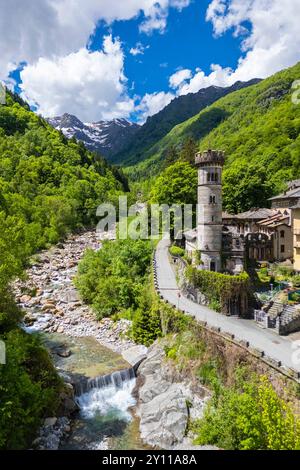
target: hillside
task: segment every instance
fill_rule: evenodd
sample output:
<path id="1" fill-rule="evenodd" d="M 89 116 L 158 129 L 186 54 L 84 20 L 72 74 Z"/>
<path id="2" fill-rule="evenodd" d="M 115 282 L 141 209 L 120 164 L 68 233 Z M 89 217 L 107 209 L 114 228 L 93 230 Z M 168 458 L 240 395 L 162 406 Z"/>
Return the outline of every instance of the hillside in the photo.
<path id="1" fill-rule="evenodd" d="M 48 119 L 48 122 L 56 129 L 62 131 L 64 135 L 68 138 L 74 137 L 78 140 L 83 142 L 85 146 L 88 150 L 95 151 L 101 155 L 108 158 L 121 151 L 132 139 L 140 127 L 138 124 L 132 123 L 124 119 L 115 119 L 111 121 L 102 121 L 90 123 L 83 123 L 75 116 L 65 113 L 64 115 Z"/>
<path id="2" fill-rule="evenodd" d="M 111 158 L 112 161 L 121 164 L 134 164 L 144 159 L 144 155 L 154 144 L 165 136 L 174 126 L 185 121 L 216 101 L 226 95 L 235 91 L 251 85 L 261 80 L 255 79 L 244 83 L 239 81 L 230 87 L 223 88 L 214 86 L 199 90 L 197 93 L 193 93 L 175 98 L 171 103 L 158 113 L 148 118 L 146 122 L 135 134 L 129 141 L 128 145 L 124 147 L 122 151 L 118 153 Z"/>
<path id="3" fill-rule="evenodd" d="M 40 339 L 35 335 L 27 334 L 20 326 L 23 313 L 16 305 L 10 286 L 15 277 L 22 275 L 31 255 L 36 251 L 60 240 L 70 231 L 95 222 L 95 214 L 97 205 L 118 195 L 122 190 L 122 185 L 116 178 L 123 179 L 116 169 L 112 170 L 104 160 L 88 152 L 83 145 L 67 139 L 43 120 L 30 111 L 28 106 L 18 97 L 7 93 L 7 104 L 0 106 L 0 318 L 0 346 L 5 342 L 7 366 L 0 365 L 0 400 L 1 404 L 0 423 L 0 449 L 29 448 L 43 419 L 56 414 L 62 398 L 63 385 L 45 349 L 41 346 Z M 34 291 L 28 290 L 29 298 L 36 295 Z"/>
<path id="4" fill-rule="evenodd" d="M 229 211 L 235 212 L 245 210 L 257 205 L 268 205 L 268 198 L 282 190 L 288 180 L 300 177 L 300 106 L 292 103 L 292 83 L 300 77 L 300 62 L 293 67 L 278 73 L 258 84 L 228 95 L 185 122 L 173 128 L 171 132 L 158 142 L 148 151 L 144 155 L 145 160 L 139 164 L 126 169 L 133 180 L 145 179 L 154 176 L 164 167 L 164 160 L 168 150 L 173 146 L 179 149 L 187 137 L 193 137 L 197 142 L 200 149 L 211 147 L 225 150 L 227 157 L 224 174 L 224 206 Z"/>
<path id="5" fill-rule="evenodd" d="M 82 143 L 78 144 L 74 140 L 69 141 L 59 132 L 55 130 L 45 121 L 30 111 L 27 105 L 11 94 L 7 94 L 7 104 L 0 107 L 0 212 L 3 237 L 6 229 L 12 234 L 10 239 L 18 238 L 18 253 L 13 254 L 15 264 L 19 258 L 19 254 L 23 258 L 50 243 L 58 242 L 67 232 L 83 225 L 89 224 L 95 220 L 96 206 L 123 189 L 122 182 L 124 177 L 116 169 L 112 169 L 102 158 L 87 151 Z"/>

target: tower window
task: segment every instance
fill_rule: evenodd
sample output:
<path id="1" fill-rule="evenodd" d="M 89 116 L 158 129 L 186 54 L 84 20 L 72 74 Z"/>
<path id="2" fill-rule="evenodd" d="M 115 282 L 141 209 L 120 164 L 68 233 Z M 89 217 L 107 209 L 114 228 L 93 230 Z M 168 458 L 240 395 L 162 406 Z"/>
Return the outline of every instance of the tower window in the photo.
<path id="1" fill-rule="evenodd" d="M 282 230 L 280 232 L 280 237 L 283 238 L 285 237 L 285 232 L 286 231 Z"/>
<path id="2" fill-rule="evenodd" d="M 285 245 L 281 245 L 281 253 L 284 253 L 285 251 Z"/>
<path id="3" fill-rule="evenodd" d="M 216 217 L 212 216 L 212 222 L 214 222 L 215 218 Z"/>
<path id="4" fill-rule="evenodd" d="M 216 204 L 216 196 L 210 196 L 210 204 Z"/>
<path id="5" fill-rule="evenodd" d="M 215 181 L 218 182 L 218 173 L 215 173 Z"/>
<path id="6" fill-rule="evenodd" d="M 211 177 L 210 173 L 207 173 L 207 182 L 210 182 L 211 178 Z"/>

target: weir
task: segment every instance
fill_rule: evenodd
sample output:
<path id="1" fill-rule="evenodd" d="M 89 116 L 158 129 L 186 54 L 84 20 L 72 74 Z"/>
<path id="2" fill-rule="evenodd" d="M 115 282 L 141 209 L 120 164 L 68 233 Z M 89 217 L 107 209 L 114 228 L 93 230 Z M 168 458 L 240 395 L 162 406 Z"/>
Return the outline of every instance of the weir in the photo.
<path id="1" fill-rule="evenodd" d="M 96 414 L 103 415 L 112 412 L 122 419 L 127 421 L 131 420 L 131 415 L 128 409 L 136 404 L 135 400 L 132 394 L 136 381 L 135 368 L 129 368 L 106 375 L 83 381 L 75 386 L 75 391 L 76 395 L 75 399 L 80 409 L 81 415 L 85 418 L 93 418 Z"/>

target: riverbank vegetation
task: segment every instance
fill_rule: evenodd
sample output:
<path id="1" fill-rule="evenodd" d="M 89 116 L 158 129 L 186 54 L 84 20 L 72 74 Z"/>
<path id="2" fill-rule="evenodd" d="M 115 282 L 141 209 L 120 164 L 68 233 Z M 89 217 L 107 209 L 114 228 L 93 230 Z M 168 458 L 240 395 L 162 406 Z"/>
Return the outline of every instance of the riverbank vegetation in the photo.
<path id="1" fill-rule="evenodd" d="M 29 447 L 43 418 L 55 414 L 59 405 L 59 395 L 62 388 L 62 382 L 58 376 L 47 352 L 42 346 L 38 338 L 33 335 L 29 335 L 19 328 L 19 324 L 22 314 L 15 304 L 12 296 L 7 289 L 0 291 L 0 341 L 5 343 L 6 364 L 0 364 L 0 449 L 23 449 Z"/>
<path id="2" fill-rule="evenodd" d="M 160 333 L 160 322 L 159 313 L 153 301 L 154 291 L 150 274 L 153 249 L 151 241 L 129 240 L 104 241 L 101 251 L 88 250 L 79 265 L 78 272 L 75 283 L 84 301 L 91 305 L 98 320 L 105 317 L 124 318 L 130 319 L 133 323 L 131 335 L 134 340 L 144 344 L 148 344 L 154 341 Z"/>

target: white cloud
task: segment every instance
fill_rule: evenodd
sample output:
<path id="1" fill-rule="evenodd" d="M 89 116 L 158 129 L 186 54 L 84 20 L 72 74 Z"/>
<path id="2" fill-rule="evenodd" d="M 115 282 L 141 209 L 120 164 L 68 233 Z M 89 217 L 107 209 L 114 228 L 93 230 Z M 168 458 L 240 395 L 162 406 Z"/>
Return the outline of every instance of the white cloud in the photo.
<path id="1" fill-rule="evenodd" d="M 185 95 L 189 93 L 195 93 L 201 89 L 206 88 L 213 85 L 223 87 L 229 86 L 235 82 L 236 80 L 234 72 L 229 68 L 223 68 L 219 65 L 213 64 L 211 66 L 211 73 L 207 75 L 201 69 L 197 68 L 194 74 L 190 70 L 186 70 L 186 79 L 180 80 L 180 76 L 174 78 L 174 75 L 170 77 L 174 84 L 173 88 L 177 89 L 177 95 Z M 190 72 L 190 78 L 188 81 L 188 72 Z"/>
<path id="2" fill-rule="evenodd" d="M 126 79 L 123 72 L 124 58 L 120 40 L 113 41 L 111 36 L 106 36 L 102 51 L 90 52 L 85 48 L 66 56 L 52 59 L 41 58 L 33 65 L 28 65 L 21 73 L 23 96 L 31 104 L 35 103 L 39 105 L 38 112 L 46 116 L 54 116 L 68 112 L 77 116 L 84 121 L 110 119 L 129 116 L 134 108 L 134 101 L 127 96 Z"/>
<path id="3" fill-rule="evenodd" d="M 146 49 L 149 49 L 150 46 L 149 45 L 145 46 L 140 42 L 139 42 L 134 46 L 136 47 L 131 48 L 129 52 L 130 52 L 131 55 L 135 56 L 139 55 L 143 55 Z"/>
<path id="4" fill-rule="evenodd" d="M 265 78 L 282 69 L 293 65 L 300 60 L 299 9 L 299 0 L 250 0 L 213 0 L 208 7 L 206 19 L 212 22 L 216 37 L 220 36 L 231 29 L 235 37 L 242 37 L 242 54 L 235 70 L 215 64 L 211 64 L 211 73 L 205 74 L 200 68 L 191 73 L 191 78 L 178 83 L 173 82 L 178 95 L 196 92 L 211 85 L 220 86 L 229 86 L 239 80 L 246 81 L 255 78 Z"/>
<path id="5" fill-rule="evenodd" d="M 138 112 L 139 116 L 139 122 L 144 123 L 147 117 L 156 114 L 171 102 L 175 97 L 174 93 L 166 92 L 168 93 L 162 92 L 157 92 L 150 94 L 146 94 L 142 99 L 139 104 L 136 108 L 136 112 Z"/>
<path id="6" fill-rule="evenodd" d="M 166 25 L 169 8 L 175 8 L 179 10 L 189 5 L 191 0 L 85 0 L 83 5 L 82 0 L 9 0 L 0 0 L 0 76 L 5 79 L 8 72 L 16 68 L 20 62 L 32 63 L 42 58 L 50 58 L 67 55 L 78 50 L 86 45 L 98 22 L 102 20 L 109 24 L 116 20 L 128 20 L 143 14 L 141 30 L 150 33 L 157 28 L 161 33 Z"/>
<path id="7" fill-rule="evenodd" d="M 176 89 L 182 86 L 186 83 L 187 80 L 191 79 L 192 75 L 192 71 L 188 69 L 183 69 L 179 70 L 169 77 L 169 84 L 171 88 Z"/>

